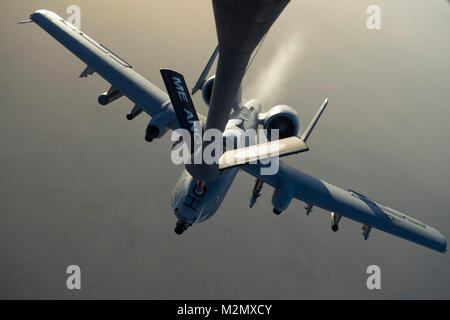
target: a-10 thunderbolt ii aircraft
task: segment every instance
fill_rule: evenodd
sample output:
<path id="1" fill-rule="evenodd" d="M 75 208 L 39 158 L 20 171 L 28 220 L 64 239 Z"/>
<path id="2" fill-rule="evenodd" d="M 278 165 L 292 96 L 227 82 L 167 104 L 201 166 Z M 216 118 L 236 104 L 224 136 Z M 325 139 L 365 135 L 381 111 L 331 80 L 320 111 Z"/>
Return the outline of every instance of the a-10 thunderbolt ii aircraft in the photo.
<path id="1" fill-rule="evenodd" d="M 51 11 L 39 10 L 30 15 L 30 19 L 21 23 L 34 22 L 84 62 L 86 67 L 79 77 L 85 77 L 97 73 L 111 84 L 111 88 L 99 96 L 98 102 L 104 106 L 125 95 L 135 104 L 126 119 L 131 120 L 143 112 L 151 116 L 145 138 L 149 142 L 162 136 L 170 130 L 183 129 L 195 135 L 197 127 L 192 125 L 195 119 L 201 122 L 200 130 L 219 129 L 224 137 L 249 129 L 278 129 L 279 140 L 268 138 L 268 142 L 255 144 L 224 151 L 217 163 L 209 164 L 203 162 L 187 165 L 173 191 L 171 202 L 177 220 L 175 232 L 181 234 L 190 227 L 213 216 L 220 206 L 238 171 L 244 171 L 256 178 L 250 202 L 251 208 L 259 197 L 263 183 L 274 187 L 272 201 L 274 214 L 279 214 L 287 208 L 293 198 L 303 201 L 308 215 L 315 206 L 331 212 L 331 230 L 337 231 L 342 216 L 362 224 L 363 237 L 367 240 L 372 227 L 440 252 L 446 252 L 446 239 L 439 231 L 417 220 L 352 190 L 344 190 L 300 171 L 280 161 L 276 174 L 262 174 L 263 161 L 274 155 L 265 151 L 272 143 L 277 142 L 277 154 L 281 156 L 308 151 L 307 141 L 329 100 L 324 102 L 310 124 L 299 137 L 299 122 L 297 114 L 293 108 L 283 105 L 276 106 L 266 112 L 262 111 L 261 104 L 255 99 L 247 101 L 241 98 L 241 84 L 252 55 L 289 1 L 285 0 L 212 0 L 218 39 L 218 45 L 194 87 L 192 93 L 201 90 L 203 99 L 209 107 L 208 117 L 197 115 L 182 74 L 165 69 L 161 71 L 168 95 L 134 71 L 129 63 Z M 215 76 L 205 79 L 217 56 L 218 60 Z M 192 156 L 208 147 L 204 141 L 201 146 L 193 151 Z M 173 149 L 182 142 L 174 143 Z M 255 163 L 249 160 L 260 160 Z"/>

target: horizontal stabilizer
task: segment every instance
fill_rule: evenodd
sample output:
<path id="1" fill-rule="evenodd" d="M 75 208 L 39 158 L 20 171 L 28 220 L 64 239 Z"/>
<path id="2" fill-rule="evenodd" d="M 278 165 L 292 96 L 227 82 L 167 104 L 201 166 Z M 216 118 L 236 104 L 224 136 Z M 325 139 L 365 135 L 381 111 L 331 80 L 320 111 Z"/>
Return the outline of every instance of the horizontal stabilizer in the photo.
<path id="1" fill-rule="evenodd" d="M 321 116 L 323 112 L 328 104 L 328 98 L 326 98 L 322 105 L 319 109 L 307 128 L 303 134 L 301 138 L 302 140 L 306 142 L 308 139 L 314 128 Z"/>
<path id="2" fill-rule="evenodd" d="M 224 153 L 219 160 L 219 169 L 221 170 L 237 166 L 243 165 L 262 160 L 265 160 L 276 157 L 281 157 L 302 152 L 308 151 L 309 149 L 305 142 L 296 136 L 254 145 L 248 147 L 231 150 Z"/>

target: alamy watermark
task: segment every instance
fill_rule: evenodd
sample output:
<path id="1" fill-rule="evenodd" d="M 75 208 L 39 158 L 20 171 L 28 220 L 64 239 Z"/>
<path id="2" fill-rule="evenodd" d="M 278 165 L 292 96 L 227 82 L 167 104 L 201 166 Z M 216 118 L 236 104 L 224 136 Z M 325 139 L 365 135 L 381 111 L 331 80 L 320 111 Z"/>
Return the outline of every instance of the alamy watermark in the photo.
<path id="1" fill-rule="evenodd" d="M 366 272 L 366 273 L 370 275 L 367 279 L 366 284 L 366 285 L 369 290 L 373 290 L 375 289 L 380 290 L 381 288 L 381 270 L 379 266 L 377 265 L 371 265 L 367 267 Z"/>
<path id="2" fill-rule="evenodd" d="M 171 154 L 171 160 L 175 165 L 188 164 L 205 164 L 209 165 L 218 164 L 239 164 L 243 161 L 247 164 L 260 164 L 261 175 L 273 175 L 279 172 L 279 152 L 282 145 L 279 141 L 279 129 L 274 129 L 270 130 L 270 134 L 266 129 L 252 129 L 244 130 L 238 127 L 232 129 L 228 129 L 223 133 L 219 130 L 214 128 L 202 131 L 200 121 L 192 121 L 192 137 L 190 131 L 185 129 L 180 128 L 172 131 L 171 141 L 175 142 Z M 270 135 L 270 142 L 266 137 Z"/>
<path id="3" fill-rule="evenodd" d="M 66 20 L 78 29 L 81 29 L 81 8 L 77 5 L 71 5 L 67 7 L 66 12 L 66 13 L 70 15 Z"/>
<path id="4" fill-rule="evenodd" d="M 371 5 L 367 8 L 366 12 L 369 16 L 366 21 L 366 25 L 369 30 L 381 30 L 381 10 L 379 6 L 375 5 Z"/>
<path id="5" fill-rule="evenodd" d="M 66 286 L 68 290 L 81 290 L 81 270 L 79 266 L 77 265 L 71 265 L 67 267 L 66 272 L 69 276 L 66 281 Z"/>

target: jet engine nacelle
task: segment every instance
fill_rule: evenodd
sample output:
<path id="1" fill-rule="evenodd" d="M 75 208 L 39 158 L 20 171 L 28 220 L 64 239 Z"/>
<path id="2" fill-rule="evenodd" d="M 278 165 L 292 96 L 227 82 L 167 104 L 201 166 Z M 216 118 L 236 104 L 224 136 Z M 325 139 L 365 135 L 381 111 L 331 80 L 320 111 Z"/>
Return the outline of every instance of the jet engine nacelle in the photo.
<path id="1" fill-rule="evenodd" d="M 215 75 L 214 75 L 205 82 L 202 88 L 202 97 L 205 103 L 209 106 L 211 99 L 212 92 L 215 79 Z"/>
<path id="2" fill-rule="evenodd" d="M 293 198 L 293 189 L 292 184 L 288 181 L 283 182 L 280 186 L 281 187 L 275 188 L 272 198 L 272 202 L 274 209 L 274 213 L 278 214 L 287 209 L 290 203 Z"/>
<path id="3" fill-rule="evenodd" d="M 270 130 L 277 129 L 279 130 L 279 139 L 285 138 L 298 135 L 300 125 L 298 117 L 296 110 L 291 107 L 287 105 L 277 105 L 269 110 L 268 112 L 264 113 L 259 116 L 260 119 L 263 123 L 264 127 L 267 131 L 267 139 L 271 141 Z"/>

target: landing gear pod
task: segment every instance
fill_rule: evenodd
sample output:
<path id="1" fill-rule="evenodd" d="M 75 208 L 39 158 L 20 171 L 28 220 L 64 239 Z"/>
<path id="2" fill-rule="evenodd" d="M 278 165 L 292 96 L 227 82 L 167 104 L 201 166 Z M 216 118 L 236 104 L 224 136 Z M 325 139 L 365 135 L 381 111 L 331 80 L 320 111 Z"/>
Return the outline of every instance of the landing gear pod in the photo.
<path id="1" fill-rule="evenodd" d="M 118 99 L 123 96 L 123 93 L 117 90 L 118 89 L 111 88 L 111 89 L 104 93 L 98 97 L 98 102 L 99 104 L 104 106 Z"/>
<path id="2" fill-rule="evenodd" d="M 162 111 L 152 118 L 147 127 L 146 131 L 145 140 L 149 142 L 153 141 L 153 139 L 160 138 L 168 131 L 168 127 L 171 122 L 175 119 L 175 113 L 167 108 L 163 111 Z"/>
<path id="3" fill-rule="evenodd" d="M 281 212 L 287 209 L 293 197 L 293 191 L 292 184 L 289 182 L 284 182 L 279 187 L 275 189 L 272 197 L 273 213 L 277 215 L 281 214 Z"/>

